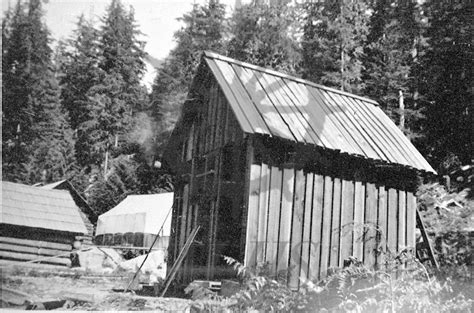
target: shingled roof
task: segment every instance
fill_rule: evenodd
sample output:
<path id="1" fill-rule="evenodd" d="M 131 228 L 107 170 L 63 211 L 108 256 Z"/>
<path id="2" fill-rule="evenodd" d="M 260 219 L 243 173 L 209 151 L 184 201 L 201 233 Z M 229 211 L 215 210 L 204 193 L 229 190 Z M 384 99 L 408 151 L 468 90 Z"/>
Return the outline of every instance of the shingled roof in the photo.
<path id="1" fill-rule="evenodd" d="M 205 52 L 203 58 L 216 79 L 231 107 L 244 133 L 267 135 L 318 146 L 365 158 L 398 164 L 428 172 L 436 173 L 426 160 L 401 131 L 380 108 L 375 101 L 345 92 L 315 84 L 311 82 L 215 54 L 211 52 Z"/>
<path id="2" fill-rule="evenodd" d="M 64 190 L 50 190 L 16 183 L 6 182 L 2 182 L 2 203 L 0 209 L 1 223 L 6 224 L 61 231 L 82 234 L 86 234 L 87 230 L 80 215 L 79 210 L 69 192 Z"/>

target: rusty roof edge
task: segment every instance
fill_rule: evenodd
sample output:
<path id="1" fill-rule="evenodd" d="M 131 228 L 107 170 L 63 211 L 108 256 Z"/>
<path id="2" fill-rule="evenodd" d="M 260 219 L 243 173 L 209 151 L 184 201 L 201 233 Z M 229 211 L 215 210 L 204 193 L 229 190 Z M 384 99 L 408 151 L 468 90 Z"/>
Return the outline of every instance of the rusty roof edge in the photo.
<path id="1" fill-rule="evenodd" d="M 210 51 L 204 51 L 204 56 L 210 58 L 217 59 L 226 62 L 230 62 L 238 65 L 244 67 L 248 68 L 269 74 L 283 78 L 289 79 L 307 85 L 317 88 L 351 97 L 356 98 L 363 101 L 368 102 L 376 106 L 379 106 L 378 102 L 369 98 L 364 97 L 329 87 L 322 85 L 300 78 L 290 75 L 284 74 L 280 72 L 251 64 L 249 63 L 243 62 L 224 56 L 218 54 Z"/>

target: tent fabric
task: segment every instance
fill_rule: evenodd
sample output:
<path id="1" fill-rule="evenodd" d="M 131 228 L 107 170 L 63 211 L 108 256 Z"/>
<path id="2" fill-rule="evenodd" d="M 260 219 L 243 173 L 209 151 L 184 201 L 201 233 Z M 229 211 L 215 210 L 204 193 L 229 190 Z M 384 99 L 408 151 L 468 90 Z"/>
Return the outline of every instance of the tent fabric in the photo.
<path id="1" fill-rule="evenodd" d="M 123 233 L 144 233 L 157 234 L 163 224 L 162 236 L 169 236 L 171 225 L 171 214 L 167 217 L 168 213 L 171 209 L 173 202 L 173 193 L 160 193 L 162 194 L 138 195 L 130 195 L 115 207 L 107 212 L 99 216 L 97 226 L 96 235 Z"/>

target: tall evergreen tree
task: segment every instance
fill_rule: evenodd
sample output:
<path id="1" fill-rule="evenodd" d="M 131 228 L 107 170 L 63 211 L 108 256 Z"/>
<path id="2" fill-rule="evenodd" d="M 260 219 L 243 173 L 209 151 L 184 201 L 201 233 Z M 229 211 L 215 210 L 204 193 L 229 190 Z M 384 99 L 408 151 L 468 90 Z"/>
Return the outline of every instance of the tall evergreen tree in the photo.
<path id="1" fill-rule="evenodd" d="M 364 69 L 364 75 L 365 87 L 364 94 L 378 101 L 385 112 L 412 138 L 420 136 L 418 126 L 421 115 L 420 108 L 417 104 L 417 84 L 414 70 L 416 64 L 422 38 L 422 28 L 420 8 L 415 1 L 398 1 L 378 0 L 375 6 L 370 19 L 370 29 L 365 48 Z"/>
<path id="2" fill-rule="evenodd" d="M 82 16 L 80 16 L 77 23 L 77 28 L 74 30 L 73 37 L 66 42 L 64 47 L 59 52 L 62 59 L 59 65 L 59 70 L 61 73 L 60 82 L 62 89 L 61 96 L 63 107 L 67 110 L 71 120 L 71 127 L 76 133 L 76 154 L 78 162 L 81 167 L 86 167 L 90 164 L 91 148 L 91 142 L 89 142 L 89 134 L 81 129 L 80 125 L 91 119 L 91 113 L 89 109 L 89 99 L 87 96 L 92 87 L 99 84 L 102 72 L 99 66 L 99 43 L 98 30 L 88 21 Z"/>
<path id="3" fill-rule="evenodd" d="M 473 7 L 467 2 L 449 2 L 427 1 L 424 5 L 429 24 L 427 30 L 428 46 L 425 53 L 422 57 L 422 66 L 420 74 L 421 85 L 420 90 L 422 105 L 426 107 L 425 131 L 426 135 L 425 145 L 426 149 L 425 153 L 438 168 L 443 172 L 443 163 L 449 159 L 457 158 L 460 163 L 465 164 L 472 163 L 473 141 L 473 114 L 472 110 L 474 83 L 472 67 L 472 61 L 474 57 L 474 50 L 472 41 L 473 27 L 472 21 Z"/>
<path id="4" fill-rule="evenodd" d="M 364 86 L 362 79 L 362 67 L 363 47 L 368 31 L 368 21 L 369 17 L 367 4 L 363 1 L 340 0 L 336 1 L 312 2 L 306 5 L 306 13 L 303 20 L 302 59 L 302 72 L 305 79 L 351 92 L 359 92 Z"/>
<path id="5" fill-rule="evenodd" d="M 239 60 L 244 61 L 264 67 L 268 67 L 291 74 L 297 74 L 300 54 L 298 50 L 297 43 L 293 35 L 296 28 L 295 21 L 296 12 L 295 8 L 279 2 L 275 4 L 265 4 L 259 1 L 253 1 L 251 4 L 244 5 L 235 11 L 230 22 L 231 26 L 230 30 L 231 36 L 227 49 L 230 56 Z"/>
<path id="6" fill-rule="evenodd" d="M 77 126 L 78 132 L 87 137 L 83 139 L 90 149 L 83 162 L 92 167 L 98 168 L 102 166 L 105 171 L 107 170 L 111 150 L 118 147 L 123 141 L 132 124 L 134 114 L 143 110 L 146 103 L 146 90 L 140 81 L 145 69 L 143 60 L 145 53 L 143 49 L 144 43 L 138 39 L 139 33 L 134 17 L 133 10 L 127 11 L 119 0 L 112 0 L 103 19 L 103 25 L 99 32 L 97 69 L 87 75 L 98 76 L 93 86 L 84 85 L 87 87 L 85 111 L 89 116 Z M 92 57 L 91 62 L 95 62 Z"/>
<path id="7" fill-rule="evenodd" d="M 178 116 L 181 105 L 185 99 L 194 74 L 200 61 L 200 57 L 204 50 L 211 50 L 222 54 L 224 50 L 224 38 L 226 30 L 225 21 L 225 7 L 217 0 L 209 0 L 206 4 L 202 5 L 194 4 L 193 9 L 180 19 L 185 25 L 173 35 L 178 45 L 170 52 L 163 65 L 158 71 L 158 74 L 154 82 L 150 99 L 152 116 L 156 119 L 158 126 L 156 131 L 158 144 L 163 143 L 173 128 Z"/>
<path id="8" fill-rule="evenodd" d="M 19 2 L 14 10 L 2 24 L 3 53 L 2 66 L 2 103 L 2 119 L 3 129 L 2 151 L 3 179 L 19 181 L 30 183 L 42 178 L 47 180 L 64 178 L 74 162 L 72 134 L 68 122 L 67 114 L 60 107 L 58 82 L 57 83 L 52 62 L 52 51 L 49 45 L 49 32 L 42 21 L 43 13 L 40 0 L 31 0 L 27 3 Z"/>

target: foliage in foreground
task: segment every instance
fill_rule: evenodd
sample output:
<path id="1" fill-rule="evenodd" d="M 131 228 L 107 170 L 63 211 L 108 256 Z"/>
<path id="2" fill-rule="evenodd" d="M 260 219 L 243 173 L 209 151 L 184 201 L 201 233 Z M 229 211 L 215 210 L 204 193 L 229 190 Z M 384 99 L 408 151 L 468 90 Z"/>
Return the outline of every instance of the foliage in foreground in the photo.
<path id="1" fill-rule="evenodd" d="M 193 306 L 198 310 L 213 311 L 227 309 L 239 311 L 255 310 L 262 311 L 290 311 L 313 312 L 317 309 L 326 312 L 469 312 L 474 303 L 474 299 L 468 299 L 464 294 L 453 291 L 453 282 L 449 280 L 441 280 L 429 275 L 425 267 L 420 263 L 407 250 L 395 256 L 386 255 L 386 263 L 380 269 L 369 269 L 356 260 L 349 266 L 316 283 L 309 281 L 301 281 L 300 289 L 296 292 L 287 287 L 285 279 L 271 277 L 263 273 L 265 265 L 254 269 L 247 268 L 237 261 L 225 256 L 226 261 L 236 269 L 241 280 L 241 290 L 228 300 L 210 291 L 196 285 L 190 285 L 187 289 L 187 293 L 192 293 L 195 302 Z"/>

